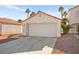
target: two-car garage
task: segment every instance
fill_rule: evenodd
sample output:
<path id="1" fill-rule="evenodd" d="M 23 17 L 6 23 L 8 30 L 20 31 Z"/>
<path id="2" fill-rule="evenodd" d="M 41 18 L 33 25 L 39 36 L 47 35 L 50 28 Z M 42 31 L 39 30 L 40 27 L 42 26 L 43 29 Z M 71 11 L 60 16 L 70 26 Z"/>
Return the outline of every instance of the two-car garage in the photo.
<path id="1" fill-rule="evenodd" d="M 60 37 L 61 35 L 61 26 L 60 22 L 61 24 L 60 19 L 45 13 L 40 11 L 41 12 L 39 12 L 34 16 L 27 19 L 24 23 L 24 25 L 23 34 L 27 36 L 35 36 L 48 37 Z"/>
<path id="2" fill-rule="evenodd" d="M 29 24 L 29 36 L 44 36 L 55 37 L 57 34 L 57 26 L 54 22 L 54 24 L 50 24 L 46 23 L 45 25 L 45 23 L 43 24 L 39 23 L 41 24 Z"/>

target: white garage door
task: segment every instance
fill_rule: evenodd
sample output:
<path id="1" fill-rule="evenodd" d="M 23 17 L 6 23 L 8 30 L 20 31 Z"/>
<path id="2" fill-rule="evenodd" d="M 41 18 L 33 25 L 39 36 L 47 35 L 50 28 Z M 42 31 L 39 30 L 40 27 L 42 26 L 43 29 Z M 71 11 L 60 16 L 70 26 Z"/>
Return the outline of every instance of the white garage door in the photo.
<path id="1" fill-rule="evenodd" d="M 40 36 L 53 37 L 57 37 L 57 24 L 56 23 L 50 24 L 46 24 L 48 23 L 44 24 L 29 24 L 29 36 Z"/>

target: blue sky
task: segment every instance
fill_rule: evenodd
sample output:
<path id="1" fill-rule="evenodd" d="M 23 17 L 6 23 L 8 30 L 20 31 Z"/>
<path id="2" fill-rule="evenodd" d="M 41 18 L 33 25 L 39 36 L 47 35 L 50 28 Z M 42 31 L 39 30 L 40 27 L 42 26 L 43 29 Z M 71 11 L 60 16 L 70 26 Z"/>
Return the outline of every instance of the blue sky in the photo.
<path id="1" fill-rule="evenodd" d="M 23 19 L 27 18 L 25 11 L 25 10 L 29 8 L 30 10 L 35 12 L 40 11 L 42 11 L 52 15 L 56 16 L 60 18 L 60 12 L 59 14 L 58 9 L 60 6 L 64 7 L 64 9 L 68 11 L 68 9 L 72 8 L 73 7 L 75 6 L 73 5 L 0 5 L 0 17 L 3 17 L 15 19 L 16 20 L 21 19 L 25 20 Z"/>

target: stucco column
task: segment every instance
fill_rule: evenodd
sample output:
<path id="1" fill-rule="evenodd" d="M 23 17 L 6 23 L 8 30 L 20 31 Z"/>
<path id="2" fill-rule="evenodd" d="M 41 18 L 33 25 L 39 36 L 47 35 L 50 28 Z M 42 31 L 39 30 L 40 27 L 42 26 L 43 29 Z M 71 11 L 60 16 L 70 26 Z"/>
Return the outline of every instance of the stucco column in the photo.
<path id="1" fill-rule="evenodd" d="M 26 24 L 26 36 L 29 36 L 29 24 Z"/>
<path id="2" fill-rule="evenodd" d="M 29 36 L 29 24 L 25 22 L 23 24 L 23 34 L 21 35 L 28 36 Z"/>

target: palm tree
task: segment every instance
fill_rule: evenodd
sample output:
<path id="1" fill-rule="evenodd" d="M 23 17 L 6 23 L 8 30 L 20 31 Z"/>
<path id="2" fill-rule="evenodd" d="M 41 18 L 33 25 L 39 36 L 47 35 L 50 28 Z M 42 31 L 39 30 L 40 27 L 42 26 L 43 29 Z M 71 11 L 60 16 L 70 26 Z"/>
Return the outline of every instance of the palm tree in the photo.
<path id="1" fill-rule="evenodd" d="M 37 13 L 34 12 L 33 11 L 30 15 L 31 18 L 33 16 Z"/>
<path id="2" fill-rule="evenodd" d="M 70 24 L 69 26 L 67 18 L 63 18 L 61 21 L 61 25 L 63 32 L 64 33 L 68 33 L 68 32 L 70 28 Z"/>
<path id="3" fill-rule="evenodd" d="M 31 9 L 26 9 L 25 13 L 27 13 L 27 18 L 28 18 L 31 11 L 29 10 Z"/>
<path id="4" fill-rule="evenodd" d="M 63 7 L 59 7 L 59 12 L 61 12 L 61 18 L 63 18 L 64 7 L 63 9 Z"/>
<path id="5" fill-rule="evenodd" d="M 61 26 L 63 30 L 63 33 L 68 33 L 69 29 L 70 28 L 68 19 L 66 18 L 67 14 L 66 10 L 65 12 L 64 9 L 65 8 L 61 7 L 59 8 L 59 12 L 61 12 Z"/>
<path id="6" fill-rule="evenodd" d="M 63 14 L 64 18 L 66 18 L 67 14 L 67 12 L 65 10 Z M 65 20 L 67 24 L 68 25 L 69 25 L 69 21 L 68 20 L 69 19 Z"/>
<path id="7" fill-rule="evenodd" d="M 67 12 L 65 10 L 63 14 L 64 18 L 66 18 L 67 14 Z"/>

